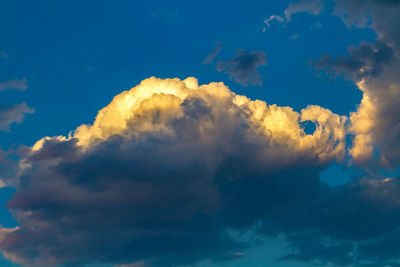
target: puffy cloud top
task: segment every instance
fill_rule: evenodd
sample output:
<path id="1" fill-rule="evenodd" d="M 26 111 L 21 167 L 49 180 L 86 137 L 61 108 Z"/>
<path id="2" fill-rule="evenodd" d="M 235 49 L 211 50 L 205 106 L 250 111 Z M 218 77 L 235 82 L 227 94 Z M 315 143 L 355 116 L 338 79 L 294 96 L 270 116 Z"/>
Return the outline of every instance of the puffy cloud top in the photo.
<path id="1" fill-rule="evenodd" d="M 87 149 L 116 135 L 120 135 L 129 138 L 146 138 L 150 135 L 165 136 L 169 138 L 174 138 L 184 130 L 176 128 L 176 121 L 190 116 L 200 126 L 205 124 L 210 128 L 226 127 L 231 130 L 244 122 L 249 128 L 246 132 L 251 136 L 255 134 L 267 140 L 275 146 L 287 147 L 291 152 L 295 152 L 322 161 L 329 161 L 342 158 L 345 151 L 344 141 L 346 133 L 344 125 L 347 117 L 336 115 L 326 109 L 316 106 L 310 106 L 298 113 L 287 107 L 269 106 L 263 101 L 252 101 L 245 96 L 237 95 L 221 83 L 215 83 L 199 86 L 196 78 L 188 78 L 182 81 L 178 79 L 158 79 L 154 77 L 145 80 L 139 85 L 116 96 L 111 103 L 100 111 L 92 125 L 80 125 L 73 134 L 72 139 L 76 139 L 78 146 Z M 311 121 L 317 124 L 317 130 L 311 135 L 307 135 L 300 125 L 305 121 Z M 213 132 L 213 142 L 220 142 L 223 138 L 223 132 Z M 202 112 L 211 114 L 214 121 L 209 121 L 209 117 L 205 118 L 201 117 Z M 34 147 L 36 151 L 45 140 L 41 140 Z M 207 141 L 212 141 L 209 137 Z M 203 138 L 202 134 L 199 138 Z"/>
<path id="2" fill-rule="evenodd" d="M 207 258 L 216 259 L 231 259 L 243 254 L 241 250 L 248 245 L 234 239 L 225 232 L 231 228 L 249 226 L 257 221 L 263 213 L 247 194 L 254 190 L 253 182 L 268 190 L 284 190 L 282 186 L 295 176 L 305 184 L 316 184 L 319 170 L 328 163 L 342 160 L 345 154 L 346 118 L 318 106 L 309 106 L 299 113 L 288 107 L 280 107 L 232 93 L 222 82 L 199 86 L 196 78 L 178 79 L 160 79 L 152 77 L 143 81 L 137 86 L 116 96 L 113 101 L 99 112 L 93 124 L 80 126 L 68 137 L 46 137 L 40 140 L 23 155 L 18 172 L 18 191 L 8 204 L 20 224 L 20 229 L 4 230 L 0 246 L 5 256 L 20 262 L 42 265 L 73 264 L 77 265 L 92 262 L 130 263 L 143 261 L 150 264 L 172 264 L 187 263 Z M 243 197 L 247 199 L 239 205 L 255 206 L 254 213 L 241 219 L 236 202 Z M 303 121 L 313 121 L 317 126 L 313 134 L 306 134 L 301 126 Z M 287 193 L 273 193 L 269 205 Z M 236 192 L 240 183 L 248 192 Z"/>
<path id="3" fill-rule="evenodd" d="M 94 263 L 133 264 L 156 266 L 173 266 L 207 260 L 231 260 L 243 256 L 246 248 L 260 242 L 237 240 L 229 230 L 244 230 L 257 225 L 256 234 L 261 237 L 283 234 L 292 251 L 281 259 L 345 265 L 355 262 L 389 262 L 399 254 L 399 249 L 392 249 L 390 253 L 368 252 L 374 248 L 392 242 L 391 236 L 399 236 L 400 206 L 395 196 L 400 193 L 399 178 L 376 179 L 371 177 L 355 178 L 340 187 L 332 187 L 320 181 L 319 174 L 329 163 L 345 160 L 347 133 L 355 133 L 358 144 L 349 151 L 356 160 L 369 151 L 369 130 L 374 122 L 367 120 L 374 103 L 365 96 L 359 109 L 349 119 L 318 106 L 309 106 L 298 113 L 289 107 L 281 107 L 235 94 L 221 82 L 198 86 L 196 78 L 178 79 L 160 79 L 153 77 L 143 81 L 137 86 L 116 96 L 109 105 L 100 110 L 93 124 L 80 126 L 68 136 L 44 137 L 22 153 L 15 181 L 5 181 L 17 187 L 17 192 L 7 204 L 20 225 L 17 229 L 1 229 L 0 248 L 4 256 L 17 262 L 42 266 L 70 265 L 77 266 Z M 307 121 L 315 123 L 316 127 L 313 133 L 307 135 L 301 125 Z"/>

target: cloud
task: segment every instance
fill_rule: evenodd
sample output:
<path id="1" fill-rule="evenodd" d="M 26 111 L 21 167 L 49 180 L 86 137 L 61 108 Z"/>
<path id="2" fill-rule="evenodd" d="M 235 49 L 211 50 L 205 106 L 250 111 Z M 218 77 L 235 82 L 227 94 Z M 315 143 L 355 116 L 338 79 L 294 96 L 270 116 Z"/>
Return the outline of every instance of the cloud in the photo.
<path id="1" fill-rule="evenodd" d="M 400 79 L 398 74 L 400 70 L 400 60 L 399 56 L 400 48 L 400 37 L 398 33 L 399 23 L 398 16 L 400 12 L 400 1 L 374 1 L 372 0 L 364 2 L 355 0 L 351 1 L 346 1 L 338 0 L 335 9 L 335 14 L 340 15 L 347 25 L 360 27 L 363 26 L 372 27 L 378 35 L 375 47 L 384 46 L 390 47 L 393 51 L 392 59 L 379 62 L 379 75 L 373 75 L 369 77 L 365 77 L 357 82 L 364 94 L 365 98 L 368 98 L 370 103 L 369 107 L 373 106 L 375 111 L 370 118 L 373 118 L 370 134 L 374 149 L 372 155 L 377 155 L 379 165 L 390 168 L 397 168 L 400 163 L 400 108 Z M 359 112 L 367 113 L 371 111 L 371 107 L 366 111 L 359 109 Z M 374 161 L 374 156 L 369 157 Z"/>
<path id="2" fill-rule="evenodd" d="M 180 12 L 180 10 L 176 8 L 173 8 L 158 6 L 151 12 L 151 16 L 152 16 L 161 20 L 165 22 L 171 22 L 175 20 L 179 16 Z"/>
<path id="3" fill-rule="evenodd" d="M 400 26 L 398 18 L 400 11 L 400 2 L 395 0 L 382 1 L 374 0 L 334 0 L 333 14 L 339 16 L 348 27 L 371 27 L 378 36 L 374 44 L 363 42 L 357 47 L 351 46 L 347 55 L 334 58 L 328 55 L 323 55 L 317 63 L 316 67 L 325 68 L 336 74 L 343 74 L 347 78 L 352 79 L 363 93 L 363 99 L 356 112 L 351 115 L 353 139 L 352 158 L 353 162 L 363 165 L 375 172 L 380 168 L 397 169 L 400 163 L 400 115 L 400 79 L 398 74 L 400 70 L 400 37 L 398 30 Z M 328 1 L 314 1 L 315 5 L 328 3 Z M 289 13 L 302 12 L 303 11 L 300 9 Z"/>
<path id="4" fill-rule="evenodd" d="M 34 110 L 28 107 L 26 103 L 22 103 L 17 105 L 9 106 L 0 106 L 0 130 L 8 131 L 11 124 L 16 123 L 21 123 L 26 115 L 24 114 L 29 114 L 34 113 Z M 26 78 L 18 80 L 8 80 L 0 83 L 0 91 L 11 90 L 25 91 L 28 87 Z"/>
<path id="5" fill-rule="evenodd" d="M 208 64 L 212 63 L 212 62 L 219 53 L 222 47 L 222 44 L 218 42 L 217 43 L 213 50 L 202 62 L 202 64 Z"/>
<path id="6" fill-rule="evenodd" d="M 20 228 L 5 235 L 0 247 L 5 256 L 19 262 L 41 266 L 45 265 L 99 263 L 165 265 L 191 264 L 204 259 L 219 260 L 230 260 L 244 255 L 242 250 L 253 244 L 234 239 L 226 230 L 246 228 L 261 220 L 266 223 L 265 229 L 277 229 L 284 221 L 274 207 L 286 207 L 294 212 L 304 204 L 309 206 L 319 189 L 318 172 L 331 162 L 343 160 L 345 152 L 345 127 L 346 119 L 318 106 L 310 106 L 298 113 L 287 107 L 269 106 L 263 101 L 252 101 L 231 91 L 220 82 L 199 86 L 194 78 L 183 80 L 149 78 L 130 90 L 117 95 L 111 103 L 99 112 L 93 124 L 79 126 L 70 137 L 48 137 L 39 141 L 22 155 L 18 171 L 18 190 L 7 204 L 20 224 Z M 317 129 L 307 136 L 301 126 L 301 121 L 313 121 Z M 267 228 L 267 222 L 276 228 Z M 267 235 L 272 232 L 263 230 Z"/>
<path id="7" fill-rule="evenodd" d="M 385 44 L 378 41 L 373 44 L 365 42 L 361 43 L 358 47 L 351 46 L 348 51 L 348 56 L 340 56 L 333 58 L 329 55 L 322 56 L 316 63 L 316 68 L 325 68 L 338 74 L 343 73 L 352 75 L 355 80 L 360 80 L 364 78 L 372 78 L 378 76 L 383 70 L 386 64 L 395 58 L 393 48 L 386 44 Z"/>
<path id="8" fill-rule="evenodd" d="M 9 57 L 8 53 L 5 51 L 0 51 L 0 57 L 7 58 Z"/>
<path id="9" fill-rule="evenodd" d="M 277 15 L 272 15 L 270 16 L 264 20 L 264 23 L 269 27 L 271 27 L 271 22 L 273 21 L 277 21 L 279 23 L 283 23 L 284 21 L 284 20 L 281 16 Z"/>
<path id="10" fill-rule="evenodd" d="M 371 26 L 380 36 L 374 44 L 363 43 L 358 47 L 350 47 L 348 55 L 334 58 L 327 56 L 319 61 L 320 67 L 329 68 L 338 73 L 348 73 L 364 94 L 360 105 L 349 117 L 339 116 L 319 106 L 309 106 L 298 113 L 289 107 L 281 107 L 235 94 L 220 82 L 199 86 L 196 79 L 146 79 L 138 86 L 116 96 L 111 103 L 99 112 L 93 124 L 79 126 L 69 137 L 45 137 L 22 154 L 16 177 L 17 192 L 7 204 L 20 224 L 19 229 L 1 229 L 0 248 L 6 257 L 22 263 L 40 265 L 107 263 L 146 266 L 190 264 L 206 259 L 217 260 L 232 260 L 243 255 L 243 251 L 254 244 L 235 239 L 227 230 L 244 230 L 257 226 L 257 237 L 283 235 L 291 251 L 280 259 L 327 265 L 394 265 L 398 262 L 400 230 L 400 176 L 382 179 L 371 174 L 353 178 L 344 185 L 332 187 L 320 181 L 319 175 L 331 162 L 344 162 L 348 156 L 353 163 L 370 165 L 374 157 L 379 158 L 379 163 L 394 168 L 400 164 L 400 109 L 399 66 L 398 53 L 400 45 L 397 33 L 397 1 L 368 1 L 368 5 L 355 0 L 345 2 L 337 0 L 335 9 L 350 14 L 348 22 L 357 25 L 366 12 L 371 16 Z M 236 58 L 219 64 L 218 71 L 226 71 L 236 82 L 260 84 L 257 66 L 266 64 L 265 53 L 239 50 Z M 321 12 L 292 5 L 288 21 L 294 13 L 304 11 L 314 14 Z M 306 121 L 315 122 L 316 130 L 307 135 L 301 125 Z M 350 149 L 346 155 L 346 142 L 349 134 L 353 137 Z"/>
<path id="11" fill-rule="evenodd" d="M 15 156 L 15 151 L 12 150 L 8 151 L 4 151 L 4 150 L 0 148 L 0 188 L 6 187 L 12 185 L 10 184 L 14 185 L 13 182 L 13 178 L 17 175 L 13 172 L 18 168 L 18 161 L 12 156 Z"/>
<path id="12" fill-rule="evenodd" d="M 322 205 L 315 210 L 318 205 L 313 205 L 308 223 L 318 221 L 318 226 L 302 233 L 294 233 L 287 235 L 293 252 L 282 259 L 327 265 L 326 264 L 345 266 L 370 266 L 390 266 L 398 261 L 398 246 L 391 247 L 386 240 L 398 237 L 400 215 L 399 210 L 399 201 L 397 196 L 399 192 L 399 178 L 376 180 L 368 178 L 360 178 L 334 190 L 323 191 L 323 195 L 320 199 Z M 380 249 L 366 251 L 373 246 Z"/>
<path id="13" fill-rule="evenodd" d="M 34 113 L 34 109 L 28 107 L 26 103 L 23 103 L 12 106 L 6 107 L 0 107 L 0 130 L 4 130 L 8 131 L 11 124 L 16 123 L 20 123 L 23 121 L 25 114 L 30 114 Z"/>
<path id="14" fill-rule="evenodd" d="M 317 15 L 321 12 L 324 7 L 324 1 L 322 0 L 301 0 L 303 1 L 299 1 L 290 3 L 286 10 L 284 11 L 286 20 L 291 22 L 292 17 L 294 14 L 303 12 L 308 13 L 315 15 Z"/>
<path id="15" fill-rule="evenodd" d="M 264 20 L 264 24 L 266 24 L 266 28 L 265 26 L 262 31 L 264 32 L 269 28 L 271 27 L 271 23 L 274 21 L 276 21 L 280 24 L 284 22 L 285 20 L 284 18 L 278 15 L 271 15 Z"/>
<path id="16" fill-rule="evenodd" d="M 142 266 L 164 266 L 189 265 L 206 259 L 220 261 L 245 257 L 245 249 L 260 242 L 238 240 L 229 232 L 255 228 L 258 238 L 281 235 L 285 237 L 291 252 L 280 260 L 339 265 L 391 262 L 398 258 L 398 249 L 373 249 L 392 245 L 399 231 L 400 217 L 400 177 L 381 179 L 370 176 L 355 177 L 344 185 L 332 187 L 320 181 L 319 175 L 331 162 L 343 162 L 346 157 L 346 138 L 354 124 L 349 126 L 349 119 L 318 106 L 310 106 L 297 113 L 289 107 L 281 107 L 235 94 L 220 82 L 199 86 L 195 78 L 180 79 L 158 79 L 153 77 L 143 81 L 137 86 L 116 96 L 111 103 L 99 111 L 93 124 L 81 125 L 68 137 L 44 137 L 33 146 L 22 151 L 16 178 L 17 192 L 7 204 L 21 226 L 17 229 L 5 229 L 0 248 L 6 257 L 25 264 L 56 266 L 62 264 L 78 266 L 90 263 L 132 264 Z M 314 132 L 307 135 L 301 125 L 308 120 L 317 125 Z"/>
<path id="17" fill-rule="evenodd" d="M 246 86 L 250 83 L 254 85 L 261 86 L 263 81 L 262 77 L 258 71 L 258 67 L 262 66 L 267 64 L 266 55 L 263 51 L 250 51 L 248 52 L 240 48 L 237 52 L 237 56 L 227 61 L 219 61 L 217 67 L 218 72 L 223 72 L 229 74 L 231 79 L 240 84 Z"/>
<path id="18" fill-rule="evenodd" d="M 26 78 L 22 78 L 24 79 L 16 80 L 9 80 L 2 82 L 0 82 L 0 91 L 3 91 L 11 89 L 16 90 L 22 91 L 27 89 L 28 87 Z"/>
<path id="19" fill-rule="evenodd" d="M 394 19 L 393 15 L 397 12 L 400 6 L 400 2 L 396 0 L 365 0 L 367 1 L 353 0 L 348 1 L 342 0 L 336 0 L 335 3 L 334 14 L 340 16 L 343 20 L 348 26 L 354 26 L 361 27 L 372 26 L 376 30 L 380 32 L 390 30 L 391 32 L 396 24 L 389 24 L 395 22 L 391 20 Z M 389 21 L 384 21 L 380 20 L 384 17 L 380 17 L 385 13 L 388 17 Z M 379 24 L 385 26 L 382 28 L 376 28 Z M 370 21 L 374 25 L 368 25 Z"/>

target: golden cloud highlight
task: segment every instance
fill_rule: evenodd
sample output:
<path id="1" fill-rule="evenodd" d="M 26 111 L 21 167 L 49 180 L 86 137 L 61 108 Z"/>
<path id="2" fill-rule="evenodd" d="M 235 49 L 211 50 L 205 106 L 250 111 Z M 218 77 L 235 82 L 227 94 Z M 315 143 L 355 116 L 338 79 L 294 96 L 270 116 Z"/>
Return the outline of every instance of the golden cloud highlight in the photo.
<path id="1" fill-rule="evenodd" d="M 330 110 L 317 106 L 312 105 L 298 112 L 289 107 L 281 107 L 258 100 L 253 101 L 244 96 L 235 94 L 226 86 L 222 83 L 213 83 L 199 86 L 197 79 L 190 77 L 184 80 L 176 79 L 160 79 L 152 77 L 143 81 L 137 86 L 114 97 L 111 103 L 99 111 L 93 124 L 79 126 L 70 137 L 46 137 L 38 141 L 32 148 L 33 152 L 39 151 L 45 141 L 55 139 L 60 142 L 69 140 L 73 138 L 77 140 L 78 146 L 85 150 L 115 135 L 130 137 L 134 136 L 138 137 L 143 133 L 150 132 L 174 136 L 175 134 L 171 126 L 171 122 L 184 116 L 182 103 L 192 96 L 203 100 L 214 109 L 216 113 L 220 114 L 234 110 L 239 110 L 241 114 L 273 144 L 281 148 L 275 151 L 277 157 L 303 154 L 317 158 L 320 163 L 334 160 L 341 161 L 345 154 L 345 142 L 347 117 L 334 114 Z M 305 121 L 313 121 L 316 125 L 316 131 L 307 135 L 301 125 Z"/>

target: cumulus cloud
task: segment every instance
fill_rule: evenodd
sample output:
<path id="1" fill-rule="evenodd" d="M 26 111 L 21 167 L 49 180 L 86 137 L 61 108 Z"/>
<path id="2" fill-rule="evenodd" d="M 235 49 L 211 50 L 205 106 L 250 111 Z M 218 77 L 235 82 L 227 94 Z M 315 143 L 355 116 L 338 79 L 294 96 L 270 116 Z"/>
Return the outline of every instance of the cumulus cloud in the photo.
<path id="1" fill-rule="evenodd" d="M 333 14 L 341 17 L 348 27 L 370 27 L 379 35 L 374 43 L 363 42 L 358 46 L 350 46 L 347 55 L 334 57 L 324 54 L 315 65 L 337 75 L 342 74 L 353 81 L 363 93 L 363 97 L 355 112 L 351 113 L 348 132 L 352 137 L 352 143 L 349 149 L 349 156 L 352 163 L 360 165 L 371 173 L 387 170 L 398 170 L 400 162 L 400 79 L 398 74 L 400 70 L 400 39 L 398 35 L 400 6 L 400 1 L 383 1 L 335 0 Z M 320 264 L 374 266 L 397 266 L 399 261 L 399 226 L 398 194 L 399 178 L 378 180 L 365 177 L 353 181 L 333 190 L 329 187 L 322 190 L 327 197 L 321 202 L 313 200 L 313 208 L 323 203 L 317 211 L 307 212 L 300 208 L 301 212 L 310 216 L 309 223 L 320 222 L 303 232 L 295 231 L 286 235 L 289 247 L 294 251 L 281 259 Z M 329 1 L 304 1 L 299 3 L 314 3 L 317 8 L 315 13 L 300 9 L 296 10 L 290 4 L 288 20 L 296 12 L 306 12 L 318 15 L 321 4 Z M 330 209 L 328 203 L 335 203 L 335 207 L 346 207 L 344 212 Z M 295 216 L 295 223 L 303 221 Z M 329 222 L 323 223 L 325 215 Z M 372 214 L 377 217 L 379 221 L 372 218 Z M 316 214 L 323 217 L 312 218 Z M 365 218 L 361 222 L 359 218 Z"/>
<path id="2" fill-rule="evenodd" d="M 381 164 L 396 168 L 400 162 L 400 87 L 398 51 L 400 46 L 397 30 L 398 1 L 346 1 L 336 0 L 335 14 L 345 14 L 346 23 L 358 26 L 367 12 L 371 17 L 371 26 L 380 35 L 374 44 L 363 43 L 358 47 L 351 47 L 347 56 L 323 57 L 317 64 L 336 73 L 347 73 L 363 93 L 363 98 L 356 111 L 345 117 L 318 106 L 310 106 L 298 112 L 288 107 L 281 107 L 235 94 L 220 82 L 199 86 L 196 79 L 147 79 L 137 86 L 116 96 L 111 103 L 99 112 L 93 124 L 79 126 L 70 136 L 45 137 L 22 153 L 14 182 L 18 191 L 7 204 L 20 224 L 20 228 L 0 230 L 0 249 L 6 257 L 18 262 L 42 266 L 63 264 L 112 263 L 124 266 L 151 266 L 189 264 L 206 259 L 217 260 L 231 260 L 244 255 L 243 251 L 254 244 L 235 239 L 227 230 L 241 230 L 256 226 L 256 234 L 260 236 L 284 235 L 291 252 L 280 259 L 327 265 L 394 265 L 398 263 L 400 230 L 400 177 L 380 179 L 371 174 L 353 178 L 344 185 L 332 187 L 320 181 L 318 174 L 332 162 L 343 162 L 348 155 L 353 163 L 371 165 L 371 158 L 378 157 Z M 256 67 L 266 64 L 265 54 L 240 50 L 237 57 L 218 64 L 219 70 L 227 72 L 239 83 L 261 83 Z M 311 0 L 292 4 L 286 16 L 288 21 L 295 12 L 319 13 L 323 8 L 310 6 Z M 302 123 L 307 121 L 315 122 L 316 128 L 312 134 L 305 134 Z M 346 155 L 346 141 L 349 134 L 353 136 L 351 147 Z"/>
<path id="3" fill-rule="evenodd" d="M 229 230 L 243 230 L 256 226 L 257 236 L 284 235 L 291 252 L 281 259 L 325 264 L 330 263 L 343 265 L 355 263 L 390 262 L 396 259 L 398 250 L 369 252 L 381 244 L 391 244 L 398 231 L 400 220 L 400 178 L 376 179 L 368 176 L 356 178 L 341 186 L 332 187 L 320 181 L 319 174 L 330 163 L 343 161 L 346 156 L 346 143 L 349 119 L 318 106 L 310 106 L 298 112 L 288 107 L 281 107 L 235 94 L 220 82 L 199 86 L 195 78 L 179 79 L 158 79 L 153 77 L 145 80 L 139 85 L 116 96 L 110 104 L 100 110 L 93 124 L 79 126 L 70 136 L 44 137 L 33 146 L 22 152 L 16 178 L 17 192 L 7 204 L 21 226 L 16 229 L 3 229 L 0 249 L 6 257 L 21 263 L 52 267 L 59 264 L 82 265 L 89 263 L 111 263 L 126 266 L 173 266 L 207 260 L 232 260 L 245 255 L 244 249 L 259 244 L 236 239 Z M 317 126 L 314 132 L 307 135 L 301 125 L 306 121 L 311 121 Z"/>
<path id="4" fill-rule="evenodd" d="M 0 82 L 0 91 L 2 91 L 9 90 L 9 89 L 22 91 L 27 89 L 28 87 L 26 78 L 22 78 L 24 79 L 16 80 L 9 80 L 2 82 Z"/>
<path id="5" fill-rule="evenodd" d="M 0 130 L 4 130 L 8 131 L 11 124 L 15 123 L 19 123 L 18 124 L 22 122 L 25 116 L 25 114 L 30 114 L 34 113 L 34 109 L 28 107 L 26 103 L 23 103 L 12 106 L 6 107 L 0 107 Z"/>
<path id="6" fill-rule="evenodd" d="M 105 262 L 118 264 L 145 263 L 151 265 L 166 265 L 189 264 L 203 259 L 226 260 L 243 256 L 243 250 L 252 244 L 234 239 L 226 230 L 248 227 L 260 220 L 270 221 L 273 226 L 279 225 L 274 209 L 277 204 L 290 207 L 296 197 L 313 202 L 308 189 L 319 190 L 318 171 L 331 162 L 344 160 L 347 118 L 317 106 L 310 106 L 298 113 L 288 107 L 269 105 L 262 101 L 252 101 L 231 91 L 221 83 L 198 86 L 196 78 L 182 80 L 149 78 L 135 88 L 117 95 L 111 103 L 99 112 L 93 124 L 79 126 L 70 137 L 45 137 L 23 154 L 18 171 L 18 191 L 7 204 L 20 224 L 20 228 L 6 234 L 0 246 L 5 256 L 19 262 L 36 265 L 79 264 Z M 303 120 L 316 123 L 316 130 L 311 134 L 306 134 L 300 125 Z"/>
<path id="7" fill-rule="evenodd" d="M 400 2 L 396 0 L 389 0 L 385 1 L 371 0 L 362 1 L 358 0 L 334 0 L 333 14 L 339 16 L 348 27 L 371 27 L 378 36 L 374 44 L 363 42 L 358 46 L 351 46 L 347 55 L 334 58 L 328 55 L 324 55 L 317 61 L 316 66 L 320 68 L 324 68 L 335 74 L 342 74 L 346 77 L 352 79 L 363 93 L 363 98 L 356 112 L 351 115 L 353 139 L 352 160 L 376 170 L 383 167 L 393 169 L 399 168 L 400 160 L 400 109 L 400 97 L 400 79 L 398 74 L 400 70 L 400 37 L 398 30 L 400 26 L 398 18 L 400 11 Z M 304 2 L 313 3 L 316 7 L 329 1 L 313 0 Z M 301 8 L 290 13 L 304 12 Z"/>
<path id="8" fill-rule="evenodd" d="M 229 60 L 225 61 L 219 61 L 217 67 L 218 72 L 223 72 L 229 74 L 230 78 L 242 85 L 246 86 L 250 83 L 256 85 L 261 86 L 263 82 L 263 78 L 258 71 L 259 67 L 267 64 L 266 55 L 263 51 L 250 51 L 248 52 L 240 48 L 237 52 L 237 56 Z"/>
<path id="9" fill-rule="evenodd" d="M 368 96 L 375 107 L 374 121 L 371 130 L 373 141 L 376 148 L 375 154 L 379 154 L 379 158 L 381 165 L 392 168 L 396 168 L 400 163 L 400 118 L 399 114 L 400 100 L 400 79 L 398 74 L 400 70 L 400 61 L 399 57 L 400 47 L 400 38 L 398 32 L 399 25 L 398 16 L 400 12 L 400 2 L 396 1 L 366 1 L 369 3 L 362 3 L 356 0 L 354 3 L 339 1 L 336 8 L 336 12 L 340 14 L 350 14 L 345 19 L 349 24 L 362 18 L 365 13 L 369 14 L 371 27 L 375 30 L 379 37 L 376 43 L 383 43 L 389 46 L 393 49 L 393 59 L 383 63 L 382 71 L 379 75 L 363 79 L 361 90 Z"/>

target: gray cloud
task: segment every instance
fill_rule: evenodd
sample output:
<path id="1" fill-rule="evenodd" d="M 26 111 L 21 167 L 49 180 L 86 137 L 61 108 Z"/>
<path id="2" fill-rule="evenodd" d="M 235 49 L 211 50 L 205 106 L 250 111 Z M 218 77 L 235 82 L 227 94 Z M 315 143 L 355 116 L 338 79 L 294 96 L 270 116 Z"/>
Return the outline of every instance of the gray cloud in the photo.
<path id="1" fill-rule="evenodd" d="M 15 173 L 14 172 L 17 168 L 18 161 L 15 160 L 15 157 L 13 158 L 15 155 L 15 151 L 11 150 L 12 151 L 4 151 L 4 150 L 0 148 L 0 188 L 4 187 L 8 185 L 13 182 L 11 180 L 15 177 Z M 0 233 L 0 239 L 2 238 Z"/>
<path id="2" fill-rule="evenodd" d="M 79 127 L 70 139 L 59 137 L 43 139 L 21 155 L 21 163 L 16 171 L 18 190 L 7 204 L 20 224 L 19 229 L 8 232 L 0 242 L 0 248 L 6 256 L 23 263 L 39 266 L 63 264 L 77 266 L 89 263 L 107 263 L 124 264 L 143 262 L 151 266 L 190 264 L 204 259 L 219 260 L 232 260 L 243 255 L 243 250 L 254 244 L 236 240 L 227 230 L 249 227 L 259 220 L 266 220 L 275 202 L 290 206 L 296 195 L 310 201 L 308 192 L 301 190 L 318 184 L 318 169 L 341 157 L 344 141 L 339 129 L 343 126 L 342 118 L 318 107 L 307 108 L 301 114 L 319 125 L 313 136 L 306 136 L 298 124 L 299 114 L 287 108 L 270 107 L 234 94 L 221 83 L 198 86 L 193 78 L 182 81 L 175 79 L 163 80 L 152 78 L 142 82 L 138 87 L 116 97 L 112 103 L 100 112 L 93 125 Z M 279 124 L 283 119 L 287 120 L 283 129 Z M 300 145 L 307 139 L 307 146 Z"/>
<path id="3" fill-rule="evenodd" d="M 212 63 L 215 58 L 219 53 L 222 47 L 222 44 L 218 42 L 217 43 L 213 50 L 202 62 L 202 64 L 207 64 Z"/>
<path id="4" fill-rule="evenodd" d="M 214 84 L 207 90 L 190 91 L 196 87 L 191 79 L 175 86 L 173 80 L 162 82 L 168 93 L 157 87 L 159 80 L 152 79 L 142 84 L 144 97 L 139 105 L 126 107 L 119 102 L 106 108 L 92 126 L 81 126 L 72 138 L 47 138 L 22 156 L 18 191 L 8 204 L 21 226 L 18 230 L 2 230 L 0 248 L 6 255 L 21 262 L 39 265 L 102 263 L 130 264 L 136 262 L 153 266 L 189 264 L 205 259 L 218 260 L 232 260 L 241 255 L 244 249 L 255 244 L 241 242 L 228 234 L 227 230 L 243 230 L 258 224 L 257 237 L 283 235 L 292 251 L 280 260 L 304 262 L 308 264 L 351 266 L 396 266 L 399 260 L 400 216 L 400 178 L 380 179 L 367 175 L 353 179 L 342 186 L 332 187 L 320 181 L 319 175 L 332 161 L 342 161 L 345 135 L 334 136 L 343 126 L 337 116 L 314 106 L 298 115 L 289 108 L 265 107 L 259 102 L 251 102 L 226 92 L 221 85 Z M 370 137 L 381 163 L 396 168 L 400 163 L 400 96 L 398 24 L 398 1 L 338 1 L 334 11 L 350 25 L 362 26 L 366 14 L 372 17 L 371 24 L 380 37 L 374 44 L 366 43 L 350 48 L 347 56 L 332 57 L 324 55 L 317 63 L 318 67 L 327 68 L 337 73 L 345 73 L 356 82 L 363 81 L 364 102 L 351 118 L 351 130 L 355 136 Z M 266 64 L 265 54 L 257 51 L 247 52 L 240 50 L 237 57 L 218 64 L 218 70 L 227 72 L 236 81 L 243 84 L 262 82 L 256 67 Z M 312 135 L 306 137 L 297 126 L 300 117 L 306 117 L 307 111 L 319 118 L 329 117 L 328 121 L 317 121 L 311 147 L 300 147 Z M 301 11 L 318 14 L 320 9 L 296 9 L 292 7 L 291 15 Z M 126 121 L 123 113 L 114 113 L 126 109 Z M 278 127 L 285 118 L 284 129 Z M 153 91 L 144 84 L 150 84 Z"/>
<path id="5" fill-rule="evenodd" d="M 16 90 L 22 91 L 27 89 L 28 87 L 26 78 L 22 78 L 24 79 L 16 80 L 9 80 L 1 82 L 0 83 L 0 91 L 3 91 L 11 89 Z"/>
<path id="6" fill-rule="evenodd" d="M 261 101 L 252 101 L 242 96 L 235 95 L 220 83 L 198 86 L 193 77 L 186 80 L 149 78 L 131 90 L 116 96 L 111 104 L 100 111 L 93 125 L 81 125 L 70 138 L 61 137 L 45 138 L 21 154 L 21 161 L 16 172 L 19 186 L 14 196 L 7 204 L 20 224 L 20 228 L 2 231 L 0 246 L 5 256 L 26 264 L 55 266 L 60 264 L 77 266 L 93 263 L 127 264 L 138 263 L 144 266 L 173 266 L 194 263 L 205 259 L 216 260 L 233 260 L 244 255 L 245 249 L 258 244 L 257 240 L 249 242 L 240 241 L 229 234 L 229 230 L 246 230 L 256 225 L 257 238 L 284 235 L 292 252 L 281 259 L 313 263 L 341 265 L 397 259 L 398 253 L 394 248 L 385 254 L 382 249 L 366 253 L 381 244 L 393 244 L 390 237 L 397 233 L 400 220 L 400 178 L 376 179 L 369 177 L 355 178 L 343 186 L 332 187 L 320 181 L 318 174 L 332 162 L 342 160 L 344 147 L 343 118 L 317 106 L 308 107 L 299 114 L 287 107 L 268 106 Z M 306 135 L 299 124 L 299 117 L 316 122 L 316 128 L 312 135 Z"/>
<path id="7" fill-rule="evenodd" d="M 315 64 L 317 68 L 325 68 L 329 71 L 332 71 L 336 74 L 350 74 L 350 77 L 356 80 L 360 80 L 364 78 L 372 78 L 377 76 L 383 72 L 384 68 L 390 61 L 394 60 L 394 52 L 392 48 L 386 44 L 377 41 L 375 44 L 364 42 L 357 47 L 351 46 L 348 51 L 348 56 L 340 56 L 333 58 L 329 55 L 322 56 Z"/>
<path id="8" fill-rule="evenodd" d="M 25 114 L 29 114 L 34 113 L 34 110 L 28 107 L 26 103 L 22 103 L 13 106 L 5 107 L 0 107 L 0 130 L 9 130 L 10 125 L 14 123 L 20 123 L 23 121 Z"/>
<path id="9" fill-rule="evenodd" d="M 258 73 L 258 67 L 262 66 L 267 64 L 266 55 L 263 51 L 250 51 L 248 52 L 240 48 L 237 52 L 237 56 L 227 61 L 219 61 L 217 65 L 217 71 L 222 72 L 229 74 L 231 79 L 240 84 L 246 86 L 250 83 L 254 85 L 262 86 L 263 80 L 262 76 Z"/>
<path id="10" fill-rule="evenodd" d="M 400 70 L 400 36 L 398 32 L 400 25 L 398 18 L 400 11 L 400 1 L 356 0 L 335 0 L 333 14 L 339 16 L 348 27 L 370 27 L 377 33 L 378 37 L 374 44 L 363 43 L 358 47 L 350 46 L 348 55 L 334 58 L 327 55 L 323 56 L 317 63 L 317 67 L 326 68 L 336 73 L 342 73 L 347 77 L 353 79 L 363 93 L 363 99 L 356 113 L 352 114 L 352 131 L 354 135 L 353 144 L 353 162 L 376 171 L 381 167 L 395 169 L 400 165 L 400 120 L 399 111 L 400 79 L 398 74 Z M 315 5 L 321 2 L 314 0 Z"/>
<path id="11" fill-rule="evenodd" d="M 293 2 L 289 4 L 288 8 L 284 11 L 286 20 L 289 21 L 292 19 L 292 15 L 303 12 L 308 13 L 315 15 L 318 15 L 324 7 L 325 3 L 324 4 L 324 0 L 303 0 L 301 1 Z"/>

